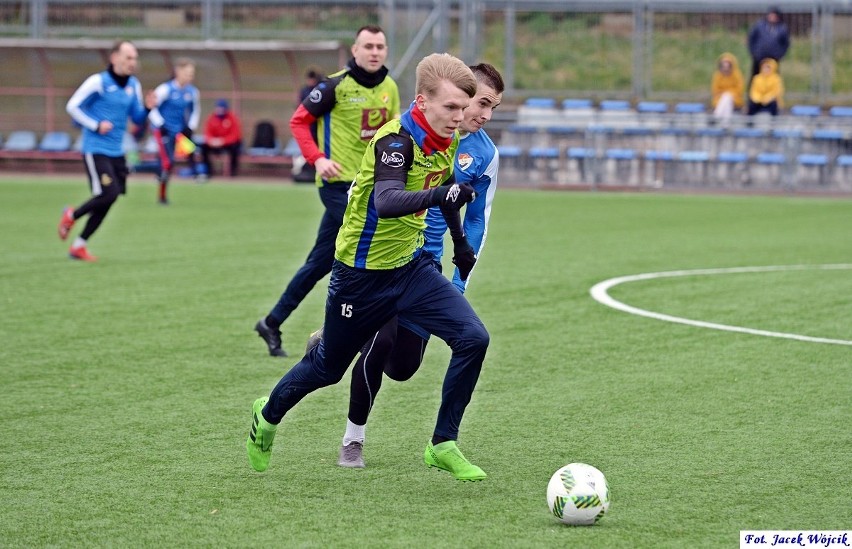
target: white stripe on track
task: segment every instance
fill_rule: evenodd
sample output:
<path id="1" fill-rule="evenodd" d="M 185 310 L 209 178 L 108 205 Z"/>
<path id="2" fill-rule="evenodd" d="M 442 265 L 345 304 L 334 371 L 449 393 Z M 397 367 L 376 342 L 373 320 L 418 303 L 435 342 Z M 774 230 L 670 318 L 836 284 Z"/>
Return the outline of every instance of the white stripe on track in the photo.
<path id="1" fill-rule="evenodd" d="M 802 265 L 746 267 L 688 270 L 647 273 L 618 277 L 603 281 L 593 286 L 590 290 L 591 296 L 597 301 L 606 306 L 629 313 L 659 320 L 718 330 L 770 337 L 789 339 L 807 342 L 843 345 L 852 346 L 852 340 L 833 339 L 807 336 L 780 332 L 776 332 L 694 320 L 650 311 L 631 306 L 612 298 L 607 292 L 612 288 L 621 284 L 638 281 L 673 277 L 711 275 L 741 273 L 752 273 L 786 271 L 817 270 L 847 270 L 852 269 L 852 264 L 829 264 L 825 265 Z"/>

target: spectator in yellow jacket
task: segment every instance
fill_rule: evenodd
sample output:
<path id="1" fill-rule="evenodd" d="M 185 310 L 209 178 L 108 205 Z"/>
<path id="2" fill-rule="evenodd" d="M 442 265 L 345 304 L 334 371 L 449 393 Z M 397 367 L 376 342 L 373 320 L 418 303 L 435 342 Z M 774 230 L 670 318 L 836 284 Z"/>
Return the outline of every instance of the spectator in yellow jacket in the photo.
<path id="1" fill-rule="evenodd" d="M 762 60 L 760 64 L 760 72 L 752 78 L 749 93 L 748 115 L 753 115 L 759 112 L 766 111 L 774 116 L 778 114 L 779 108 L 783 107 L 783 98 L 784 90 L 783 81 L 778 71 L 778 63 L 774 59 L 768 58 Z"/>
<path id="2" fill-rule="evenodd" d="M 729 52 L 725 52 L 717 59 L 717 68 L 713 74 L 711 84 L 711 105 L 714 109 L 714 115 L 716 119 L 725 122 L 729 121 L 735 110 L 743 109 L 744 104 L 745 90 L 744 79 L 737 58 Z"/>

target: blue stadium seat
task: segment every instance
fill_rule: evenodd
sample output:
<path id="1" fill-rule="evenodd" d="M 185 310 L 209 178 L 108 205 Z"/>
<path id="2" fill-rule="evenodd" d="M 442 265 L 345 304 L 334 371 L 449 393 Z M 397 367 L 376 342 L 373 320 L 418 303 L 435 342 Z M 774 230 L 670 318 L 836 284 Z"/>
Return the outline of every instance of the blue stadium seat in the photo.
<path id="1" fill-rule="evenodd" d="M 832 129 L 815 129 L 812 133 L 812 138 L 819 140 L 840 140 L 844 139 L 844 132 L 840 130 Z"/>
<path id="2" fill-rule="evenodd" d="M 556 147 L 539 147 L 530 147 L 528 154 L 533 168 L 531 174 L 533 179 L 541 182 L 550 183 L 556 183 L 556 176 L 559 171 L 559 164 L 560 150 Z"/>
<path id="3" fill-rule="evenodd" d="M 566 171 L 567 177 L 570 182 L 583 183 L 593 183 L 596 179 L 596 153 L 594 148 L 582 147 L 570 147 L 567 152 L 568 168 Z"/>
<path id="4" fill-rule="evenodd" d="M 806 185 L 811 183 L 815 183 L 819 185 L 824 185 L 827 180 L 828 155 L 823 154 L 799 154 L 797 157 L 797 183 Z"/>
<path id="5" fill-rule="evenodd" d="M 566 99 L 562 101 L 562 108 L 565 110 L 578 110 L 593 109 L 593 103 L 591 99 Z"/>
<path id="6" fill-rule="evenodd" d="M 36 149 L 37 145 L 37 138 L 34 131 L 18 130 L 10 133 L 3 147 L 4 150 L 21 152 L 26 151 L 32 151 Z"/>
<path id="7" fill-rule="evenodd" d="M 523 106 L 537 108 L 552 109 L 556 107 L 556 100 L 552 98 L 540 97 L 532 97 L 526 99 Z"/>
<path id="8" fill-rule="evenodd" d="M 816 105 L 793 105 L 790 109 L 790 114 L 794 116 L 807 117 L 818 117 L 822 115 L 822 110 L 820 106 Z"/>
<path id="9" fill-rule="evenodd" d="M 676 104 L 674 108 L 674 112 L 680 114 L 701 114 L 706 112 L 706 107 L 703 103 L 691 102 L 681 102 Z"/>
<path id="10" fill-rule="evenodd" d="M 845 190 L 852 190 L 852 154 L 843 154 L 845 155 L 840 155 L 836 158 L 834 168 L 834 179 L 836 184 L 841 188 Z"/>
<path id="11" fill-rule="evenodd" d="M 294 138 L 291 138 L 281 152 L 282 156 L 288 156 L 293 157 L 300 156 L 301 152 L 297 142 Z"/>
<path id="12" fill-rule="evenodd" d="M 834 106 L 836 107 L 831 107 L 829 111 L 829 115 L 833 117 L 852 117 L 852 106 Z"/>
<path id="13" fill-rule="evenodd" d="M 777 165 L 786 164 L 786 157 L 783 153 L 771 152 L 765 152 L 757 155 L 756 159 L 755 159 L 758 164 L 773 165 L 773 164 Z"/>
<path id="14" fill-rule="evenodd" d="M 749 180 L 749 176 L 747 168 L 749 157 L 747 153 L 739 151 L 722 151 L 717 154 L 716 159 L 715 179 L 718 184 L 729 187 L 738 186 L 741 184 L 748 184 Z"/>
<path id="15" fill-rule="evenodd" d="M 559 149 L 555 147 L 532 147 L 529 151 L 530 158 L 535 159 L 554 159 L 559 158 Z"/>
<path id="16" fill-rule="evenodd" d="M 602 100 L 599 105 L 599 108 L 603 111 L 630 111 L 631 107 L 629 101 L 623 100 Z"/>
<path id="17" fill-rule="evenodd" d="M 71 150 L 72 142 L 70 134 L 63 131 L 47 132 L 42 138 L 39 144 L 38 149 L 42 151 L 53 152 L 63 152 Z"/>
<path id="18" fill-rule="evenodd" d="M 524 165 L 524 156 L 522 147 L 514 145 L 499 145 L 497 147 L 500 163 L 500 179 L 513 182 L 524 182 L 529 180 L 526 171 L 521 170 Z"/>
<path id="19" fill-rule="evenodd" d="M 700 186 L 706 185 L 707 181 L 707 168 L 711 157 L 707 151 L 693 150 L 686 150 L 678 153 L 675 162 L 675 170 L 676 170 L 675 183 Z"/>
<path id="20" fill-rule="evenodd" d="M 516 145 L 521 147 L 527 149 L 535 144 L 536 138 L 539 131 L 539 127 L 534 125 L 522 124 L 510 124 L 504 133 L 503 140 L 505 144 L 512 145 Z"/>
<path id="21" fill-rule="evenodd" d="M 732 164 L 733 163 L 743 163 L 748 161 L 748 156 L 745 152 L 731 151 L 724 152 L 720 152 L 716 158 L 719 162 Z"/>
<path id="22" fill-rule="evenodd" d="M 606 182 L 610 184 L 627 185 L 637 185 L 639 182 L 638 155 L 635 150 L 627 148 L 612 148 L 606 150 L 605 154 L 607 174 Z"/>
<path id="23" fill-rule="evenodd" d="M 644 180 L 646 184 L 655 187 L 661 187 L 664 183 L 672 181 L 674 169 L 673 163 L 675 156 L 673 152 L 669 150 L 645 150 L 644 155 L 645 166 L 644 173 Z"/>
<path id="24" fill-rule="evenodd" d="M 772 137 L 779 139 L 801 139 L 803 136 L 803 130 L 796 128 L 777 128 L 772 131 Z"/>
<path id="25" fill-rule="evenodd" d="M 641 113 L 656 113 L 660 114 L 668 112 L 668 106 L 665 102 L 641 101 L 636 105 L 636 110 Z"/>

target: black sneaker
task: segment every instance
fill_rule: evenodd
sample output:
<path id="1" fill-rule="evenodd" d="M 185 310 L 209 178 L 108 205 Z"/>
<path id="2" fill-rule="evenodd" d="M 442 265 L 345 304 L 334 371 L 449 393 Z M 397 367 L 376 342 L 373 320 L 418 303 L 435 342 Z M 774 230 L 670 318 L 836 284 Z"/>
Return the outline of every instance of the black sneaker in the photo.
<path id="1" fill-rule="evenodd" d="M 269 328 L 265 322 L 265 318 L 261 318 L 256 324 L 254 328 L 258 334 L 266 343 L 271 356 L 280 357 L 286 357 L 287 353 L 282 349 L 281 334 L 280 330 Z"/>

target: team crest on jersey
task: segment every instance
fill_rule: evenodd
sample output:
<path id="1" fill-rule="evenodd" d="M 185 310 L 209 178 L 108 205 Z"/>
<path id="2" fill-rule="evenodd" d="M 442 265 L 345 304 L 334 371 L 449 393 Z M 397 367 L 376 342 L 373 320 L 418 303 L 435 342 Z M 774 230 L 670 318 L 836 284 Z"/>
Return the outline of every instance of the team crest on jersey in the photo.
<path id="1" fill-rule="evenodd" d="M 132 87 L 128 86 L 124 89 L 127 96 L 131 96 L 134 94 L 134 90 Z"/>
<path id="2" fill-rule="evenodd" d="M 109 186 L 113 181 L 109 174 L 105 173 L 101 174 L 101 184 L 104 186 Z"/>
<path id="3" fill-rule="evenodd" d="M 318 103 L 320 102 L 322 98 L 322 91 L 316 88 L 315 89 L 311 91 L 308 97 L 310 102 L 314 103 Z"/>
<path id="4" fill-rule="evenodd" d="M 388 103 L 390 100 L 390 94 L 387 92 L 386 92 L 381 95 L 380 100 L 384 103 Z"/>
<path id="5" fill-rule="evenodd" d="M 457 161 L 461 170 L 467 170 L 468 166 L 469 168 L 473 162 L 473 158 L 470 154 L 466 153 L 460 153 L 457 157 Z"/>
<path id="6" fill-rule="evenodd" d="M 385 151 L 382 152 L 381 162 L 386 165 L 393 168 L 398 168 L 403 166 L 405 161 L 404 155 L 402 153 L 395 151 L 389 154 Z"/>

